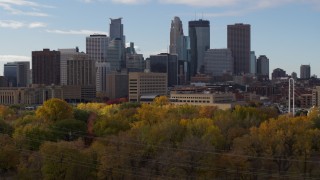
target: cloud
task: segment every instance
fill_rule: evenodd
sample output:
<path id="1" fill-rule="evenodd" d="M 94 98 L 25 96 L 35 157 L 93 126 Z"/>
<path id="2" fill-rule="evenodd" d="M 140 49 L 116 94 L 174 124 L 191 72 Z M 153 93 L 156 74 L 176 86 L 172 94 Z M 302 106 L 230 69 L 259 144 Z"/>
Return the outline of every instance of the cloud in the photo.
<path id="1" fill-rule="evenodd" d="M 12 55 L 0 55 L 0 62 L 6 62 L 21 61 L 31 61 L 31 57 L 26 56 Z"/>
<path id="2" fill-rule="evenodd" d="M 141 4 L 149 2 L 149 0 L 112 0 L 113 3 L 124 4 Z"/>
<path id="3" fill-rule="evenodd" d="M 100 31 L 88 30 L 46 30 L 46 32 L 51 33 L 66 35 L 85 35 L 100 34 L 107 34 L 107 32 Z"/>
<path id="4" fill-rule="evenodd" d="M 14 15 L 19 15 L 34 16 L 43 17 L 50 16 L 46 13 L 40 12 L 35 8 L 54 8 L 53 6 L 43 5 L 32 1 L 22 0 L 0 0 L 0 7 L 6 11 Z M 27 9 L 29 10 L 23 11 L 19 9 L 18 9 L 18 7 Z"/>
<path id="5" fill-rule="evenodd" d="M 0 20 L 0 27 L 3 28 L 9 28 L 16 29 L 20 28 L 24 26 L 24 23 L 16 21 L 8 20 Z"/>
<path id="6" fill-rule="evenodd" d="M 31 28 L 37 28 L 46 27 L 46 24 L 45 23 L 37 22 L 33 22 L 29 24 L 28 27 Z"/>
<path id="7" fill-rule="evenodd" d="M 262 9 L 269 8 L 292 3 L 298 3 L 315 5 L 319 7 L 320 7 L 320 1 L 318 0 L 307 0 L 309 1 L 301 0 L 157 0 L 161 3 L 170 4 L 177 4 L 190 6 L 207 7 L 224 7 L 237 9 L 241 8 L 250 10 L 255 9 Z M 232 13 L 227 13 L 227 15 L 231 14 Z"/>
<path id="8" fill-rule="evenodd" d="M 17 29 L 26 27 L 31 28 L 37 28 L 46 27 L 46 24 L 45 24 L 41 22 L 36 22 L 26 23 L 18 21 L 10 20 L 0 20 L 0 28 L 6 28 Z"/>

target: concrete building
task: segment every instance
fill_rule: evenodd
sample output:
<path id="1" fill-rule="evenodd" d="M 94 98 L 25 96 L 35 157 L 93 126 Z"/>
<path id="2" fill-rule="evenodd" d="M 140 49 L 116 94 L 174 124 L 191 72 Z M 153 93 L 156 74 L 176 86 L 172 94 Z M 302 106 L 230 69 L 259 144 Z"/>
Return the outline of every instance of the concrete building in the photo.
<path id="1" fill-rule="evenodd" d="M 300 68 L 300 79 L 310 79 L 311 75 L 311 69 L 310 65 L 301 65 Z"/>
<path id="2" fill-rule="evenodd" d="M 206 92 L 199 92 L 195 93 L 191 92 L 187 92 L 171 91 L 170 94 L 170 99 L 172 103 L 177 104 L 189 104 L 193 105 L 212 106 L 216 106 L 220 109 L 228 109 L 232 108 L 233 104 L 235 101 L 235 95 L 232 93 L 213 93 L 205 91 Z"/>
<path id="3" fill-rule="evenodd" d="M 228 25 L 227 28 L 227 46 L 230 50 L 231 49 L 234 60 L 234 74 L 237 75 L 245 74 L 250 73 L 250 61 L 251 41 L 251 28 L 249 24 L 240 24 Z"/>
<path id="4" fill-rule="evenodd" d="M 205 53 L 209 48 L 210 50 L 210 23 L 209 21 L 200 19 L 201 20 L 195 21 L 189 21 L 189 32 L 191 57 L 190 62 L 190 77 L 194 76 L 198 73 L 203 73 L 204 71 L 204 57 Z"/>
<path id="5" fill-rule="evenodd" d="M 106 79 L 107 88 L 106 91 L 106 96 L 110 99 L 115 99 L 119 98 L 128 97 L 128 74 L 114 73 L 108 73 Z"/>
<path id="6" fill-rule="evenodd" d="M 167 79 L 168 85 L 168 87 L 174 87 L 172 86 L 178 85 L 178 57 L 176 54 L 172 54 L 162 53 L 161 54 L 155 55 L 151 55 L 149 59 L 150 61 L 150 72 L 159 73 L 166 73 L 167 75 L 168 81 Z"/>
<path id="7" fill-rule="evenodd" d="M 261 55 L 257 60 L 257 75 L 262 75 L 270 77 L 269 76 L 269 60 L 265 55 Z"/>
<path id="8" fill-rule="evenodd" d="M 95 64 L 93 60 L 89 58 L 89 55 L 83 53 L 74 54 L 72 58 L 67 60 L 67 85 L 71 85 L 90 86 L 95 86 Z"/>
<path id="9" fill-rule="evenodd" d="M 89 56 L 90 59 L 94 61 L 95 65 L 95 80 L 97 93 L 99 93 L 103 91 L 105 91 L 105 77 L 107 72 L 110 71 L 110 63 L 107 63 L 107 50 L 109 43 L 110 39 L 105 35 L 99 34 L 95 34 L 88 37 L 86 39 L 86 52 Z"/>
<path id="10" fill-rule="evenodd" d="M 140 102 L 140 100 L 141 96 L 150 95 L 167 95 L 167 74 L 165 73 L 150 73 L 133 72 L 129 73 L 129 101 L 132 102 Z"/>
<path id="11" fill-rule="evenodd" d="M 96 88 L 97 94 L 105 94 L 107 89 L 106 78 L 107 74 L 111 72 L 111 70 L 110 63 L 104 62 L 97 62 L 95 66 L 96 66 Z"/>
<path id="12" fill-rule="evenodd" d="M 319 107 L 320 105 L 320 86 L 316 86 L 312 91 L 312 106 L 314 106 Z"/>
<path id="13" fill-rule="evenodd" d="M 204 60 L 205 72 L 207 74 L 209 74 L 215 76 L 221 76 L 225 74 L 229 74 L 231 75 L 233 74 L 233 70 L 234 60 L 233 61 L 232 53 L 230 49 L 210 49 L 205 52 Z"/>
<path id="14" fill-rule="evenodd" d="M 250 54 L 250 73 L 255 75 L 257 72 L 257 59 L 254 51 L 251 51 Z"/>
<path id="15" fill-rule="evenodd" d="M 17 104 L 24 105 L 34 105 L 43 104 L 47 100 L 53 98 L 57 98 L 65 100 L 71 103 L 86 102 L 91 101 L 95 99 L 95 86 L 60 86 L 50 85 L 52 86 L 36 85 L 35 84 L 30 87 L 14 87 L 0 88 L 0 104 L 9 105 L 13 105 Z"/>
<path id="16" fill-rule="evenodd" d="M 58 85 L 60 84 L 60 52 L 55 50 L 51 51 L 49 50 L 51 49 L 43 49 L 43 51 L 33 51 L 32 54 L 32 74 L 33 84 L 42 84 L 49 85 L 53 84 Z"/>
<path id="17" fill-rule="evenodd" d="M 99 34 L 93 34 L 95 35 L 90 35 L 90 36 L 86 38 L 86 53 L 89 55 L 90 59 L 94 60 L 96 62 L 106 62 L 107 54 L 107 49 L 109 42 L 109 37 L 108 39 L 107 35 Z"/>
<path id="18" fill-rule="evenodd" d="M 67 62 L 68 60 L 72 60 L 74 55 L 75 55 L 80 52 L 78 52 L 78 48 L 72 48 L 68 49 L 58 49 L 58 50 L 60 53 L 60 81 L 61 85 L 67 85 Z"/>

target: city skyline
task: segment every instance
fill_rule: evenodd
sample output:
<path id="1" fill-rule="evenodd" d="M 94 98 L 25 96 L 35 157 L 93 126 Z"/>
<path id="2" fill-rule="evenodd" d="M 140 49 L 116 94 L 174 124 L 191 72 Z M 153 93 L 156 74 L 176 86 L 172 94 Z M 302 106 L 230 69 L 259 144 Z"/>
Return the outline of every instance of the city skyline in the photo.
<path id="1" fill-rule="evenodd" d="M 0 74 L 3 75 L 3 64 L 7 62 L 27 60 L 31 60 L 31 52 L 49 48 L 53 50 L 79 47 L 81 51 L 85 51 L 86 37 L 94 33 L 100 33 L 109 34 L 109 18 L 117 18 L 122 17 L 127 43 L 133 41 L 138 47 L 138 53 L 142 53 L 146 57 L 168 51 L 170 40 L 170 25 L 174 16 L 180 16 L 186 36 L 188 31 L 188 22 L 197 19 L 204 19 L 210 21 L 211 48 L 227 48 L 227 25 L 238 23 L 251 24 L 251 50 L 256 51 L 256 56 L 265 55 L 270 59 L 270 75 L 272 70 L 279 67 L 286 70 L 289 75 L 293 70 L 300 75 L 300 64 L 311 64 L 311 74 L 319 75 L 317 68 L 320 64 L 317 60 L 320 56 L 317 52 L 319 35 L 320 23 L 316 21 L 320 16 L 320 2 L 314 1 L 304 2 L 298 1 L 271 1 L 261 0 L 245 4 L 249 1 L 215 1 L 206 0 L 202 1 L 182 0 L 173 2 L 169 0 L 163 1 L 141 1 L 137 0 L 121 1 L 88 0 L 48 1 L 44 3 L 40 1 L 14 0 L 0 0 L 0 26 L 1 42 L 6 42 L 0 44 L 0 60 L 1 64 Z"/>

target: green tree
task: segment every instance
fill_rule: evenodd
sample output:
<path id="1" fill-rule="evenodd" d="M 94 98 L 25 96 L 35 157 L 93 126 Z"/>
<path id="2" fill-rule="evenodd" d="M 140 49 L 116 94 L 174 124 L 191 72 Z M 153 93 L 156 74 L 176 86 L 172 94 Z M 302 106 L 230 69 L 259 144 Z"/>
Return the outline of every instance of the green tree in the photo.
<path id="1" fill-rule="evenodd" d="M 39 107 L 36 111 L 36 113 L 37 117 L 42 118 L 43 118 L 48 121 L 53 122 L 65 119 L 72 118 L 73 118 L 73 110 L 71 106 L 66 102 L 63 100 L 55 98 L 52 98 L 44 102 L 43 106 Z"/>

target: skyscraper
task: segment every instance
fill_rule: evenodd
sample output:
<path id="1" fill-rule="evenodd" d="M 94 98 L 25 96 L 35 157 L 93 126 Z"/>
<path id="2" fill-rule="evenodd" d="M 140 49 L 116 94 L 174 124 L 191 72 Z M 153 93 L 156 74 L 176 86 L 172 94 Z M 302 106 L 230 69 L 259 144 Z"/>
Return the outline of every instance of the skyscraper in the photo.
<path id="1" fill-rule="evenodd" d="M 86 53 L 89 55 L 90 59 L 94 60 L 96 62 L 106 62 L 107 53 L 107 49 L 109 42 L 109 37 L 108 39 L 107 35 L 99 34 L 93 34 L 95 35 L 90 35 L 90 36 L 86 38 Z"/>
<path id="2" fill-rule="evenodd" d="M 227 28 L 227 47 L 232 50 L 232 54 L 234 58 L 234 74 L 239 75 L 244 73 L 245 74 L 250 73 L 250 60 L 251 40 L 251 32 L 250 28 L 251 29 L 249 24 L 237 24 L 233 25 L 228 25 Z"/>
<path id="3" fill-rule="evenodd" d="M 261 75 L 270 77 L 269 76 L 269 60 L 265 55 L 261 55 L 257 60 L 257 75 Z"/>
<path id="4" fill-rule="evenodd" d="M 250 73 L 252 74 L 256 74 L 257 62 L 256 56 L 254 51 L 251 51 L 250 54 Z"/>
<path id="5" fill-rule="evenodd" d="M 170 54 L 176 54 L 178 55 L 178 59 L 181 60 L 183 55 L 183 43 L 184 37 L 182 23 L 179 17 L 174 17 L 174 18 L 171 23 L 170 36 Z"/>
<path id="6" fill-rule="evenodd" d="M 310 65 L 301 65 L 300 68 L 300 78 L 303 79 L 309 79 L 311 76 L 311 70 Z"/>
<path id="7" fill-rule="evenodd" d="M 67 85 L 67 80 L 68 76 L 67 75 L 67 61 L 73 59 L 73 56 L 77 54 L 78 53 L 78 49 L 76 48 L 72 48 L 70 49 L 58 49 L 58 52 L 59 50 L 61 54 L 60 61 L 60 81 L 61 85 Z"/>
<path id="8" fill-rule="evenodd" d="M 175 54 L 160 53 L 162 54 L 155 55 L 151 55 L 150 58 L 150 71 L 156 73 L 166 73 L 167 75 L 168 81 L 167 79 L 168 85 L 168 87 L 172 87 L 176 85 L 178 85 L 178 62 L 177 55 Z"/>
<path id="9" fill-rule="evenodd" d="M 111 21 L 110 26 L 109 33 L 111 41 L 112 40 L 118 38 L 119 38 L 124 41 L 123 29 L 123 25 L 121 21 L 123 19 L 121 18 L 114 19 L 110 18 Z"/>
<path id="10" fill-rule="evenodd" d="M 95 66 L 96 90 L 99 93 L 105 91 L 105 86 L 106 82 L 105 81 L 106 77 L 106 73 L 110 71 L 110 63 L 107 63 L 107 51 L 110 39 L 105 35 L 99 34 L 95 34 L 88 37 L 86 39 L 86 52 L 89 56 L 89 59 L 94 61 Z"/>
<path id="11" fill-rule="evenodd" d="M 123 29 L 122 18 L 120 18 L 114 19 L 110 18 L 111 21 L 109 30 L 110 36 L 110 41 L 108 51 L 109 55 L 107 55 L 107 62 L 110 62 L 111 68 L 113 70 L 120 70 L 121 68 L 125 68 L 125 42 L 125 37 L 123 31 Z"/>
<path id="12" fill-rule="evenodd" d="M 206 51 L 206 50 L 210 49 L 210 23 L 209 21 L 200 19 L 201 20 L 195 21 L 189 21 L 189 27 L 190 47 L 191 51 L 190 68 L 190 76 L 193 76 L 198 73 L 203 73 L 204 71 L 204 55 Z"/>
<path id="13" fill-rule="evenodd" d="M 39 84 L 52 85 L 50 84 L 60 85 L 60 52 L 58 51 L 50 51 L 50 49 L 43 49 L 43 51 L 33 51 L 32 54 L 32 72 L 33 84 Z"/>

